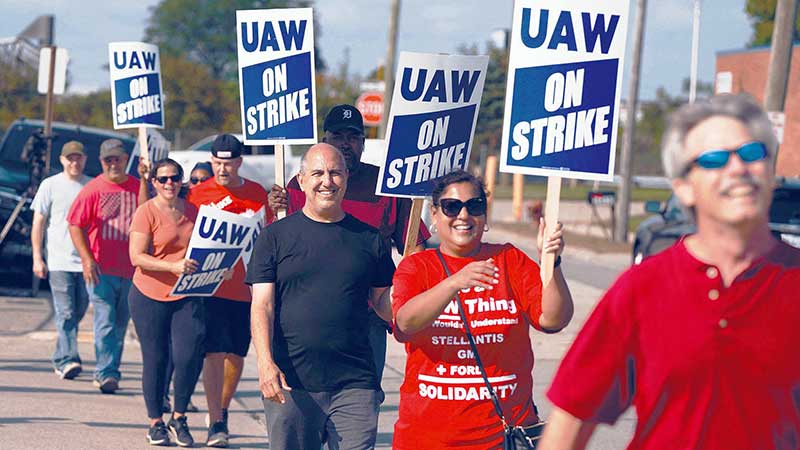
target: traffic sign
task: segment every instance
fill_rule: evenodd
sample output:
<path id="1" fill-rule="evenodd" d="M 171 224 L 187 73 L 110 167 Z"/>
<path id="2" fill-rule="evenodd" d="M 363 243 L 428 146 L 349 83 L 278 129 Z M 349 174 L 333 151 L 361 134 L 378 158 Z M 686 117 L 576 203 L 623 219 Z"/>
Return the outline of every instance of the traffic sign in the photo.
<path id="1" fill-rule="evenodd" d="M 381 121 L 383 113 L 383 92 L 374 91 L 361 93 L 356 102 L 356 108 L 362 113 L 364 125 L 374 126 L 378 126 Z"/>

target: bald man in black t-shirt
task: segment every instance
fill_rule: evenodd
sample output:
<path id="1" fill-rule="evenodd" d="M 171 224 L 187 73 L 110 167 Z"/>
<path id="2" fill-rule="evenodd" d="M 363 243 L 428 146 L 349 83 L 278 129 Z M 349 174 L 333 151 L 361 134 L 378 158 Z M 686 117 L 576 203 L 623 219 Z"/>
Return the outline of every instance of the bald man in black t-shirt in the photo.
<path id="1" fill-rule="evenodd" d="M 307 199 L 302 210 L 268 226 L 260 235 L 255 245 L 246 281 L 253 287 L 252 334 L 258 360 L 260 388 L 263 396 L 271 447 L 318 450 L 325 441 L 336 442 L 339 449 L 368 449 L 374 447 L 377 433 L 378 408 L 383 398 L 368 338 L 368 303 L 383 320 L 391 320 L 391 307 L 388 293 L 394 269 L 388 245 L 377 230 L 345 213 L 341 205 L 347 185 L 348 173 L 344 158 L 335 147 L 324 143 L 312 146 L 303 158 L 298 180 Z"/>

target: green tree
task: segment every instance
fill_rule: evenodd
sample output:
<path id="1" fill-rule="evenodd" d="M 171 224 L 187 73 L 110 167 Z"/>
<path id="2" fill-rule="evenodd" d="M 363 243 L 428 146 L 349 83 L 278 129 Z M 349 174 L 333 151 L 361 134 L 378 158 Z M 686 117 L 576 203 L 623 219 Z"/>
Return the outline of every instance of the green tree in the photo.
<path id="1" fill-rule="evenodd" d="M 753 28 L 753 34 L 749 43 L 752 47 L 770 45 L 773 32 L 777 0 L 747 0 L 745 11 L 750 18 L 751 24 Z M 795 30 L 793 40 L 796 41 L 800 38 L 800 20 L 796 19 Z"/>
<path id="2" fill-rule="evenodd" d="M 491 42 L 488 46 L 489 61 L 475 134 L 471 156 L 475 162 L 480 158 L 480 152 L 476 150 L 486 145 L 490 153 L 499 154 L 501 144 L 505 105 L 508 59 L 508 50 L 496 47 Z"/>
<path id="3" fill-rule="evenodd" d="M 111 96 L 110 90 L 104 90 L 82 95 L 70 95 L 59 98 L 55 108 L 55 119 L 61 121 L 83 125 L 109 129 L 113 128 Z"/>
<path id="4" fill-rule="evenodd" d="M 163 55 L 161 60 L 162 82 L 165 99 L 164 105 L 166 126 L 173 129 L 200 129 L 237 130 L 241 128 L 240 111 L 238 97 L 238 84 L 215 79 L 208 67 L 181 57 Z M 229 88 L 229 84 L 233 84 L 235 91 Z"/>
<path id="5" fill-rule="evenodd" d="M 162 0 L 159 4 L 152 8 L 144 38 L 148 42 L 158 45 L 161 55 L 182 56 L 191 61 L 208 67 L 212 78 L 230 80 L 237 80 L 237 48 L 235 22 L 235 10 L 252 9 L 260 9 L 307 6 L 310 2 L 294 0 Z M 318 50 L 316 50 L 316 70 L 321 72 L 326 68 Z M 319 33 L 316 27 L 315 36 Z"/>
<path id="6" fill-rule="evenodd" d="M 44 117 L 45 97 L 37 93 L 37 73 L 33 68 L 19 65 L 1 64 L 0 69 L 0 128 L 5 129 L 14 120 L 20 117 L 35 118 Z"/>

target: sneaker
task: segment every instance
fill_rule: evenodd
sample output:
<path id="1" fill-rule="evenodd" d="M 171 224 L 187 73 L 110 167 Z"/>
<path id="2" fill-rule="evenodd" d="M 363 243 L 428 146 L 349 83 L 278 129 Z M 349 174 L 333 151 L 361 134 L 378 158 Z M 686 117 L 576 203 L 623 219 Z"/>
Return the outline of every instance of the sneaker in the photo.
<path id="1" fill-rule="evenodd" d="M 149 428 L 147 435 L 147 439 L 150 445 L 161 446 L 169 446 L 170 444 L 169 434 L 165 425 L 161 420 L 154 425 Z"/>
<path id="2" fill-rule="evenodd" d="M 229 431 L 228 426 L 228 409 L 222 407 L 221 412 L 221 420 L 224 424 L 226 433 L 230 432 Z"/>
<path id="3" fill-rule="evenodd" d="M 209 429 L 208 433 L 208 437 L 206 445 L 209 447 L 227 447 L 229 438 L 227 430 L 224 422 L 218 421 L 212 425 Z"/>
<path id="4" fill-rule="evenodd" d="M 82 372 L 82 367 L 80 363 L 76 362 L 69 362 L 60 369 L 54 369 L 55 373 L 62 379 L 72 380 L 78 376 Z"/>
<path id="5" fill-rule="evenodd" d="M 119 389 L 119 380 L 113 377 L 108 377 L 101 380 L 95 379 L 93 383 L 95 387 L 98 387 L 102 393 L 107 394 L 112 394 Z"/>
<path id="6" fill-rule="evenodd" d="M 190 433 L 186 415 L 176 418 L 173 416 L 168 423 L 168 429 L 171 437 L 180 447 L 190 447 L 195 443 Z"/>
<path id="7" fill-rule="evenodd" d="M 186 408 L 186 412 L 192 412 L 194 413 L 199 412 L 199 408 L 190 401 L 189 402 Z"/>
<path id="8" fill-rule="evenodd" d="M 172 411 L 170 399 L 167 395 L 163 399 L 162 408 L 162 412 L 164 413 L 168 413 Z"/>

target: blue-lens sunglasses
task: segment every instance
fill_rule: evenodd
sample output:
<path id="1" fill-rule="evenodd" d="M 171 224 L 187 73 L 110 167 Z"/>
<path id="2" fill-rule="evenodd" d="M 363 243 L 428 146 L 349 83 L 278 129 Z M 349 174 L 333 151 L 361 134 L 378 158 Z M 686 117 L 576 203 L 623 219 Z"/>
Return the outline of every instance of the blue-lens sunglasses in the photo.
<path id="1" fill-rule="evenodd" d="M 733 150 L 719 149 L 721 150 L 709 150 L 702 153 L 688 164 L 684 172 L 684 176 L 695 165 L 705 169 L 718 169 L 724 167 L 728 162 L 732 153 L 736 153 L 739 158 L 746 164 L 762 160 L 766 158 L 768 153 L 765 145 L 761 142 L 753 141 L 744 144 L 738 148 Z"/>

